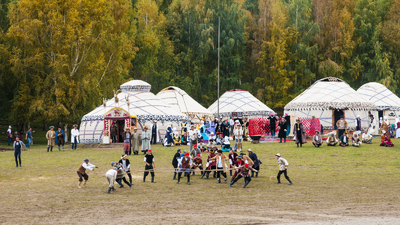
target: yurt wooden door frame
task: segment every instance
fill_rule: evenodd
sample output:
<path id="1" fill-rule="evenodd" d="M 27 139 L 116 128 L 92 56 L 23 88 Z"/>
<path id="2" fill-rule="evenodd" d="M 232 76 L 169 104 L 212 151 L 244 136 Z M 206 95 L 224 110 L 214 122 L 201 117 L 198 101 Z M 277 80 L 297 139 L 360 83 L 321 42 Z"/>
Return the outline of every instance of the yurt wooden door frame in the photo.
<path id="1" fill-rule="evenodd" d="M 121 108 L 117 107 L 115 107 L 104 114 L 104 134 L 103 143 L 106 144 L 110 144 L 110 129 L 112 121 L 115 121 L 117 126 L 117 143 L 122 142 L 123 142 L 123 131 L 127 128 L 131 129 L 133 123 L 135 126 L 137 123 L 137 117 L 135 116 L 131 116 L 128 112 Z M 122 124 L 124 124 L 122 129 L 121 128 Z M 122 134 L 121 135 L 121 130 L 122 130 Z"/>
<path id="2" fill-rule="evenodd" d="M 345 110 L 339 109 L 335 109 L 333 110 L 332 111 L 332 128 L 334 128 L 334 130 L 337 130 L 336 122 L 341 119 L 340 118 L 342 115 L 345 119 Z"/>

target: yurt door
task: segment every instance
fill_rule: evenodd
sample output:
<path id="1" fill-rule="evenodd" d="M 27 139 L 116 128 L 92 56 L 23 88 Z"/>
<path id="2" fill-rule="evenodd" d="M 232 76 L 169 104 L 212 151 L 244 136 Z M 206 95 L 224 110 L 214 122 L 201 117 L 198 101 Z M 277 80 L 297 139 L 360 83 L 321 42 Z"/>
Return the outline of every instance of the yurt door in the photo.
<path id="1" fill-rule="evenodd" d="M 335 109 L 337 110 L 333 110 L 333 114 L 332 121 L 333 122 L 332 127 L 334 127 L 335 130 L 337 130 L 337 128 L 336 124 L 339 119 L 340 121 L 341 116 L 344 116 L 344 111 L 339 109 Z"/>
<path id="2" fill-rule="evenodd" d="M 379 111 L 378 112 L 378 119 L 379 121 L 382 117 L 382 120 L 384 116 L 384 112 L 381 110 Z"/>
<path id="3" fill-rule="evenodd" d="M 118 137 L 117 142 L 119 142 L 120 143 L 124 141 L 123 136 L 124 134 L 125 120 L 117 120 L 117 139 Z"/>

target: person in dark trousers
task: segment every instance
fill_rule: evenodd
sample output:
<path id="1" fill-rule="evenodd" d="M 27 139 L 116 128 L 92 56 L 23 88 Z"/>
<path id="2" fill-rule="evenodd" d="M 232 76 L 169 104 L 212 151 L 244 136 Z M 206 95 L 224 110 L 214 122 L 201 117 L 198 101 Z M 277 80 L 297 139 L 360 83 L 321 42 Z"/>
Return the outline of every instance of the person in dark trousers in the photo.
<path id="1" fill-rule="evenodd" d="M 144 158 L 145 166 L 145 170 L 143 180 L 144 183 L 145 181 L 145 180 L 150 170 L 151 176 L 151 183 L 157 183 L 154 180 L 154 176 L 155 176 L 154 172 L 155 166 L 155 160 L 151 150 L 150 148 Z"/>
<path id="2" fill-rule="evenodd" d="M 7 129 L 7 141 L 9 146 L 10 144 L 11 143 L 13 139 L 12 136 L 12 132 L 11 128 L 12 128 L 10 124 L 8 131 Z"/>
<path id="3" fill-rule="evenodd" d="M 125 171 L 124 166 L 120 163 L 119 162 L 116 166 L 118 170 L 116 181 L 120 186 L 119 187 L 119 188 L 123 188 L 125 186 L 122 183 L 123 180 L 125 184 L 126 184 L 131 188 L 132 188 L 132 184 L 127 181 L 125 177 Z"/>
<path id="4" fill-rule="evenodd" d="M 300 147 L 302 147 L 302 145 L 306 143 L 306 136 L 303 128 L 303 124 L 300 121 L 300 119 L 296 119 L 296 123 L 295 123 L 293 132 L 296 144 L 298 148 L 300 143 Z"/>
<path id="5" fill-rule="evenodd" d="M 287 131 L 286 136 L 289 136 L 291 127 L 290 114 L 289 116 L 286 112 L 285 114 L 285 117 L 284 117 L 286 121 L 287 125 Z"/>
<path id="6" fill-rule="evenodd" d="M 204 172 L 203 170 L 202 159 L 200 154 L 197 154 L 197 156 L 193 158 L 193 161 L 191 169 L 193 171 L 192 173 L 193 177 L 195 174 L 194 170 L 198 168 L 200 169 L 201 173 L 202 176 Z"/>
<path id="7" fill-rule="evenodd" d="M 187 179 L 187 184 L 190 185 L 190 174 L 191 176 L 190 167 L 191 159 L 189 155 L 191 155 L 187 151 L 181 161 L 181 169 L 179 173 L 178 174 L 178 179 L 177 184 L 179 184 L 182 173 L 183 171 L 186 175 Z"/>
<path id="8" fill-rule="evenodd" d="M 27 132 L 26 133 L 26 139 L 28 142 L 29 143 L 25 146 L 28 148 L 30 148 L 30 146 L 32 142 L 33 138 L 32 133 L 32 128 L 29 128 Z"/>
<path id="9" fill-rule="evenodd" d="M 284 143 L 286 143 L 287 129 L 287 122 L 285 118 L 283 118 L 279 121 L 278 125 L 279 129 L 278 137 L 280 138 L 280 143 L 282 143 L 282 139 L 284 139 Z"/>
<path id="10" fill-rule="evenodd" d="M 21 162 L 21 152 L 23 148 L 24 145 L 25 147 L 25 144 L 21 141 L 20 140 L 18 136 L 17 136 L 15 141 L 14 142 L 13 147 L 15 151 L 14 154 L 16 165 L 17 168 L 18 166 L 22 167 Z M 17 158 L 18 160 L 19 158 L 19 166 L 18 163 Z"/>
<path id="11" fill-rule="evenodd" d="M 270 122 L 270 129 L 272 139 L 274 136 L 275 138 L 276 123 L 276 118 L 272 112 L 269 118 L 268 118 Z"/>
<path id="12" fill-rule="evenodd" d="M 78 188 L 81 188 L 81 182 L 83 181 L 83 177 L 85 181 L 84 182 L 83 187 L 86 187 L 86 183 L 87 183 L 89 177 L 88 176 L 85 171 L 86 171 L 86 169 L 93 171 L 94 169 L 92 168 L 98 168 L 98 167 L 94 165 L 89 163 L 89 159 L 85 159 L 83 163 L 79 166 L 77 170 L 77 175 L 78 173 L 79 179 Z"/>
<path id="13" fill-rule="evenodd" d="M 279 171 L 277 176 L 277 180 L 278 180 L 277 184 L 281 184 L 280 179 L 281 174 L 283 173 L 285 177 L 289 182 L 289 185 L 292 185 L 292 181 L 290 179 L 287 174 L 287 169 L 289 165 L 286 159 L 285 159 L 278 153 L 276 154 L 276 158 L 278 161 L 279 167 Z"/>
<path id="14" fill-rule="evenodd" d="M 205 171 L 201 177 L 202 178 L 203 178 L 205 174 L 206 176 L 205 180 L 206 179 L 210 178 L 209 177 L 209 173 L 210 175 L 211 170 L 215 170 L 216 169 L 216 162 L 211 159 L 217 155 L 214 153 L 214 149 L 212 149 L 208 152 L 210 153 L 207 159 L 206 171 Z M 214 172 L 214 179 L 215 177 L 215 171 Z"/>
<path id="15" fill-rule="evenodd" d="M 248 153 L 250 158 L 254 163 L 255 164 L 251 167 L 254 168 L 256 170 L 257 170 L 255 177 L 256 178 L 258 178 L 258 174 L 260 162 L 256 154 L 251 151 L 253 150 L 249 149 L 248 148 Z M 254 171 L 251 172 L 251 176 L 253 179 L 254 175 Z"/>
<path id="16" fill-rule="evenodd" d="M 230 150 L 228 157 L 229 157 L 230 169 L 230 176 L 232 176 L 232 169 L 234 168 L 236 160 L 237 155 L 238 157 L 237 153 L 236 153 L 232 150 Z"/>
<path id="17" fill-rule="evenodd" d="M 172 166 L 173 166 L 175 170 L 173 180 L 177 180 L 176 175 L 177 177 L 177 173 L 176 170 L 178 167 L 178 161 L 181 157 L 180 158 L 181 153 L 181 149 L 179 149 L 178 148 L 177 153 L 176 152 L 172 161 Z"/>
<path id="18" fill-rule="evenodd" d="M 111 165 L 113 168 L 107 171 L 107 173 L 105 174 L 107 181 L 109 185 L 107 193 L 110 194 L 111 194 L 111 190 L 114 191 L 115 191 L 114 184 L 117 178 L 117 174 L 119 169 L 117 167 L 113 167 L 115 166 L 116 163 L 115 162 L 111 162 Z"/>
<path id="19" fill-rule="evenodd" d="M 120 158 L 119 162 L 122 166 L 122 168 L 128 176 L 129 177 L 129 181 L 130 185 L 134 185 L 132 183 L 132 176 L 130 170 L 130 162 L 128 158 L 127 160 L 127 155 L 125 154 L 126 155 L 122 155 L 121 160 Z"/>
<path id="20" fill-rule="evenodd" d="M 157 132 L 158 130 L 157 126 L 157 122 L 154 122 L 152 127 L 151 130 L 151 144 L 156 144 L 157 142 L 157 134 L 158 136 Z"/>
<path id="21" fill-rule="evenodd" d="M 56 143 L 58 146 L 58 151 L 60 151 L 60 145 L 62 145 L 62 148 L 64 152 L 64 148 L 65 134 L 63 130 L 62 130 L 60 126 L 59 126 L 57 131 L 56 132 L 56 140 L 55 138 Z"/>
<path id="22" fill-rule="evenodd" d="M 245 184 L 243 188 L 247 188 L 247 186 L 251 181 L 251 179 L 249 171 L 251 170 L 253 174 L 253 172 L 259 172 L 253 168 L 247 163 L 243 164 L 245 165 L 239 167 L 239 173 L 238 175 L 235 179 L 231 181 L 229 186 L 232 187 L 233 184 L 237 182 L 237 181 L 243 177 L 244 177 L 245 181 Z"/>
<path id="23" fill-rule="evenodd" d="M 226 169 L 225 165 L 225 161 L 228 161 L 228 157 L 227 156 L 222 154 L 222 150 L 218 150 L 218 154 L 210 160 L 217 162 L 216 163 L 217 175 L 218 183 L 221 183 L 221 173 L 224 178 L 225 182 L 226 184 L 227 182 Z"/>

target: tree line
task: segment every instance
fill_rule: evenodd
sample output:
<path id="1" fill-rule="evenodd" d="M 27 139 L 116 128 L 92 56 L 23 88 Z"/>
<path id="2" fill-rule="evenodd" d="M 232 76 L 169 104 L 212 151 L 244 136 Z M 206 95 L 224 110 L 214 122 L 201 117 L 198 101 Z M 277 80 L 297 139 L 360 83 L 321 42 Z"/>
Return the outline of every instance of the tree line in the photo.
<path id="1" fill-rule="evenodd" d="M 400 0 L 69 0 L 59 1 L 37 0 L 0 0 L 0 96 L 2 117 L 19 123 L 57 121 L 62 122 L 79 122 L 82 116 L 102 103 L 102 99 L 111 97 L 120 84 L 130 79 L 141 79 L 151 84 L 153 94 L 170 85 L 179 86 L 206 108 L 217 99 L 218 25 L 220 21 L 220 93 L 235 88 L 246 89 L 271 108 L 281 108 L 317 80 L 329 76 L 340 77 L 355 89 L 367 82 L 380 82 L 399 96 L 400 58 Z"/>

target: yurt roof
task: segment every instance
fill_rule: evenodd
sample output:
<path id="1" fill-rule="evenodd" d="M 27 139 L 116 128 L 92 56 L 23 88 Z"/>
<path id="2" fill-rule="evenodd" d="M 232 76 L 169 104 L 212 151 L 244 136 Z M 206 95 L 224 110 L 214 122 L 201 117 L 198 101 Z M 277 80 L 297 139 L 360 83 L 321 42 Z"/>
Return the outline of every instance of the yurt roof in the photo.
<path id="1" fill-rule="evenodd" d="M 247 91 L 239 89 L 233 89 L 226 92 L 219 98 L 219 112 L 220 116 L 226 117 L 230 117 L 233 113 L 237 113 L 238 117 L 241 113 L 242 116 L 265 116 L 269 114 L 275 112 L 263 103 L 252 95 L 252 94 Z M 218 112 L 218 99 L 207 109 L 217 117 Z"/>
<path id="2" fill-rule="evenodd" d="M 81 121 L 92 120 L 102 120 L 107 112 L 115 108 L 120 108 L 128 112 L 132 116 L 136 116 L 139 122 L 154 121 L 173 121 L 178 122 L 187 118 L 185 115 L 173 109 L 152 93 L 150 91 L 151 85 L 143 81 L 137 80 L 133 80 L 120 85 L 121 93 L 117 94 L 117 98 L 119 99 L 118 104 L 114 98 L 108 100 L 103 104 L 84 116 Z"/>
<path id="3" fill-rule="evenodd" d="M 284 107 L 285 110 L 298 110 L 303 108 L 307 109 L 311 108 L 320 109 L 344 109 L 375 110 L 376 108 L 375 104 L 372 102 L 363 98 L 362 96 L 353 89 L 344 81 L 338 78 L 332 77 L 327 77 L 317 81 L 306 90 L 295 98 Z"/>
<path id="4" fill-rule="evenodd" d="M 203 118 L 208 119 L 212 119 L 213 115 L 210 111 L 201 105 L 190 96 L 183 90 L 179 88 L 174 86 L 169 87 L 165 88 L 159 92 L 156 96 L 160 98 L 164 102 L 175 110 L 182 113 L 187 115 L 189 118 L 194 119 L 196 118 L 199 119 Z"/>
<path id="5" fill-rule="evenodd" d="M 357 91 L 364 99 L 374 102 L 378 109 L 379 110 L 400 110 L 400 98 L 398 97 L 392 92 L 383 85 L 379 83 L 374 82 L 370 82 L 361 86 Z"/>

